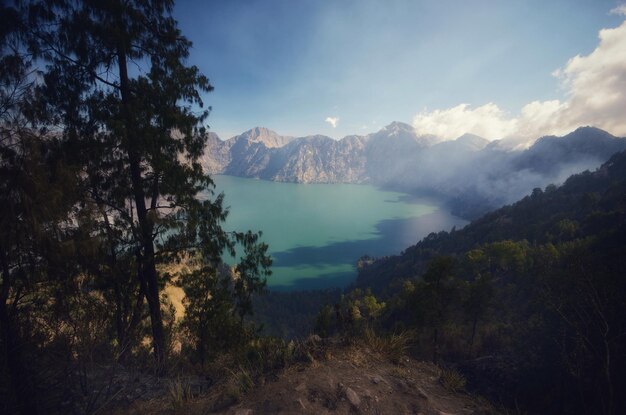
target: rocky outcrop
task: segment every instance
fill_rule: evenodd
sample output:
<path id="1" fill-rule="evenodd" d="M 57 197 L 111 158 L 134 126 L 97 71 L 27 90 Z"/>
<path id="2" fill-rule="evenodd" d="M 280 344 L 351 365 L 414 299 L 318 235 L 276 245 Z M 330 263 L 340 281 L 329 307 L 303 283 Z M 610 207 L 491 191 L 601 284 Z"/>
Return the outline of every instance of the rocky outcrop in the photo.
<path id="1" fill-rule="evenodd" d="M 227 415 L 236 415 L 241 413 L 262 414 L 272 413 L 278 414 L 417 414 L 431 415 L 452 414 L 472 414 L 499 413 L 485 400 L 480 400 L 467 393 L 452 392 L 440 383 L 440 369 L 432 364 L 405 357 L 397 364 L 390 363 L 382 356 L 362 347 L 347 349 L 336 348 L 326 351 L 326 357 L 311 364 L 304 364 L 283 372 L 275 381 L 266 383 L 254 390 L 236 405 L 220 413 Z"/>

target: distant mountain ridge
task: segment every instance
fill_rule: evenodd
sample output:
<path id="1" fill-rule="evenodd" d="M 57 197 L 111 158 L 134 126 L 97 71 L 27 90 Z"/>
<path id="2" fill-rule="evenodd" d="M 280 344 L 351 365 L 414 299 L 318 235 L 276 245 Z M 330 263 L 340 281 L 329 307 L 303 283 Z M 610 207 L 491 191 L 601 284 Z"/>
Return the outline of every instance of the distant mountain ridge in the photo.
<path id="1" fill-rule="evenodd" d="M 439 140 L 433 135 L 418 135 L 412 126 L 399 122 L 394 122 L 379 131 L 365 136 L 350 135 L 338 140 L 322 135 L 316 135 L 301 137 L 282 136 L 266 128 L 256 127 L 222 142 L 216 134 L 212 133 L 206 148 L 203 163 L 207 172 L 214 174 L 226 174 L 244 177 L 251 177 L 277 181 L 305 183 L 378 183 L 381 178 L 391 179 L 400 172 L 396 162 L 400 159 L 409 160 L 422 150 L 434 145 Z"/>
<path id="2" fill-rule="evenodd" d="M 457 213 L 467 217 L 473 217 L 488 210 L 518 199 L 536 187 L 543 187 L 551 183 L 559 183 L 572 174 L 599 166 L 613 154 L 626 148 L 626 138 L 619 138 L 595 127 L 582 127 L 562 137 L 550 136 L 540 137 L 528 150 L 510 149 L 501 141 L 490 141 L 472 134 L 465 134 L 452 141 L 442 141 L 433 135 L 418 135 L 412 126 L 399 122 L 393 122 L 379 131 L 365 136 L 351 135 L 338 140 L 322 135 L 302 137 L 282 136 L 266 128 L 257 127 L 224 141 L 214 133 L 210 134 L 202 161 L 205 170 L 211 174 L 223 174 L 285 182 L 308 183 L 368 183 L 409 192 L 427 192 L 448 198 L 457 208 Z"/>

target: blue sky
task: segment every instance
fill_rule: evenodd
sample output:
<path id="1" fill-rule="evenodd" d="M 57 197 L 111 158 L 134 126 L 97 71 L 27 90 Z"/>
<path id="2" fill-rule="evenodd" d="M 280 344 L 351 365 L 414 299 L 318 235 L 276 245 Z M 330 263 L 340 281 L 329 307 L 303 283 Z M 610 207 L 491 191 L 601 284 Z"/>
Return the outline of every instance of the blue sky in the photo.
<path id="1" fill-rule="evenodd" d="M 598 45 L 598 32 L 603 28 L 615 28 L 624 21 L 624 16 L 609 12 L 621 3 L 613 0 L 513 1 L 460 1 L 328 0 L 200 1 L 178 0 L 174 13 L 182 31 L 194 44 L 189 62 L 198 66 L 212 81 L 216 90 L 206 96 L 205 103 L 214 107 L 208 123 L 224 139 L 255 126 L 265 126 L 282 134 L 300 136 L 319 133 L 339 138 L 349 134 L 367 134 L 395 120 L 411 123 L 417 114 L 467 104 L 474 108 L 493 102 L 505 116 L 514 117 L 531 101 L 566 100 L 569 92 L 553 74 L 574 56 L 590 54 Z M 326 120 L 328 116 L 338 118 L 335 129 Z"/>

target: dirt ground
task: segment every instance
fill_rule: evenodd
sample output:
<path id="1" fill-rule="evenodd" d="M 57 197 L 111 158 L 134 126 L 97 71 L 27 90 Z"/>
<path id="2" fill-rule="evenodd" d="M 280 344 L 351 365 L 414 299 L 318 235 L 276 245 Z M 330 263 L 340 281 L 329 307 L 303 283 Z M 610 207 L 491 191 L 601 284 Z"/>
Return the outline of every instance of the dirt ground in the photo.
<path id="1" fill-rule="evenodd" d="M 443 386 L 440 380 L 440 369 L 435 365 L 405 357 L 393 363 L 387 358 L 363 346 L 334 346 L 326 349 L 310 362 L 294 364 L 281 372 L 258 381 L 247 392 L 230 401 L 224 398 L 224 388 L 210 388 L 175 407 L 172 403 L 171 392 L 165 392 L 148 400 L 136 399 L 112 412 L 117 415 L 153 414 L 168 415 L 188 415 L 211 414 L 234 415 L 287 414 L 335 414 L 339 415 L 350 414 L 400 415 L 404 414 L 437 415 L 478 415 L 498 413 L 487 401 L 474 397 L 462 391 L 455 392 Z"/>
<path id="2" fill-rule="evenodd" d="M 347 348 L 328 355 L 326 359 L 309 364 L 291 367 L 276 380 L 268 382 L 256 388 L 237 405 L 218 413 L 232 415 L 280 414 L 413 414 L 434 415 L 457 414 L 484 414 L 495 413 L 486 402 L 482 402 L 464 393 L 455 393 L 444 388 L 439 381 L 439 369 L 431 364 L 404 358 L 397 365 L 363 349 Z"/>

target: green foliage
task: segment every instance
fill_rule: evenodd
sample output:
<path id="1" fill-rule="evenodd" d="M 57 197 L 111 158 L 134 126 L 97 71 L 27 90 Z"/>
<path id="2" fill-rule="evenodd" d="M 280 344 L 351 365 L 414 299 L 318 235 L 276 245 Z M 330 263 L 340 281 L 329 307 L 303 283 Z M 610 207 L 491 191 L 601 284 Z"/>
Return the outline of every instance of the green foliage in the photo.
<path id="1" fill-rule="evenodd" d="M 330 331 L 333 320 L 333 309 L 330 305 L 326 305 L 321 308 L 316 318 L 314 329 L 316 333 L 323 337 L 326 337 L 330 335 Z"/>
<path id="2" fill-rule="evenodd" d="M 270 337 L 261 337 L 251 340 L 244 349 L 242 360 L 253 374 L 258 375 L 275 372 L 281 370 L 296 358 L 296 346 L 293 340 L 288 342 L 283 339 Z"/>
<path id="3" fill-rule="evenodd" d="M 368 291 L 363 298 L 363 307 L 367 316 L 371 319 L 376 319 L 381 315 L 385 308 L 385 303 L 377 301 L 376 297 L 371 294 L 371 291 Z"/>
<path id="4" fill-rule="evenodd" d="M 235 308 L 230 293 L 232 289 L 228 270 L 221 270 L 227 275 L 220 275 L 217 270 L 212 270 L 205 268 L 180 275 L 179 284 L 183 287 L 185 294 L 184 301 L 185 315 L 180 325 L 186 335 L 184 347 L 190 346 L 193 350 L 193 357 L 202 364 L 233 346 L 238 345 L 245 341 L 247 336 L 235 313 Z"/>
<path id="5" fill-rule="evenodd" d="M 246 233 L 236 233 L 236 241 L 243 247 L 244 255 L 235 268 L 234 288 L 237 312 L 242 322 L 246 315 L 252 314 L 252 294 L 259 292 L 266 286 L 266 277 L 271 275 L 270 267 L 272 263 L 271 259 L 267 254 L 268 245 L 264 243 L 258 243 L 258 239 L 261 235 L 261 233 L 256 234 L 249 231 Z"/>
<path id="6" fill-rule="evenodd" d="M 369 289 L 364 291 L 358 288 L 342 296 L 339 302 L 335 304 L 333 313 L 328 307 L 323 308 L 318 315 L 317 320 L 318 324 L 315 329 L 317 333 L 326 335 L 337 332 L 341 332 L 350 335 L 362 335 L 364 331 L 375 326 L 380 316 L 384 313 L 386 306 L 384 302 L 379 302 Z M 334 318 L 330 316 L 334 313 Z"/>
<path id="7" fill-rule="evenodd" d="M 318 332 L 321 336 L 329 335 L 335 316 L 332 305 L 338 302 L 341 295 L 339 289 L 323 290 L 293 291 L 284 292 L 272 290 L 253 298 L 254 314 L 249 318 L 260 330 L 260 334 L 289 339 L 303 338 L 311 333 L 316 325 L 317 315 L 325 304 L 329 304 L 330 312 L 327 316 L 327 324 L 325 334 Z"/>

